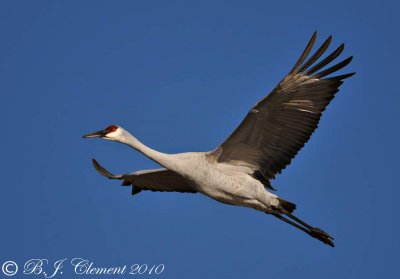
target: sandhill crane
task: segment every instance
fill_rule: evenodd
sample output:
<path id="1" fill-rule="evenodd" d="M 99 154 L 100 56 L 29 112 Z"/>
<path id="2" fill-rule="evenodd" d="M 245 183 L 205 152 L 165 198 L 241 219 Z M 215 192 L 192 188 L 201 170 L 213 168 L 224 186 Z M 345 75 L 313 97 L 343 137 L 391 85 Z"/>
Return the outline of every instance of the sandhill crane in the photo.
<path id="1" fill-rule="evenodd" d="M 146 146 L 120 126 L 112 125 L 103 130 L 87 134 L 84 138 L 93 138 L 97 137 L 126 144 L 142 153 L 165 168 L 140 171 L 127 174 L 114 175 L 101 166 L 93 159 L 94 166 L 99 173 L 111 179 L 121 179 L 123 185 L 132 185 L 132 194 L 136 194 L 143 190 L 200 193 L 223 203 L 248 207 L 270 214 L 299 229 L 328 245 L 334 247 L 333 238 L 327 233 L 320 229 L 309 225 L 292 214 L 296 207 L 294 203 L 285 200 L 270 192 L 273 188 L 270 183 L 291 161 L 308 140 L 318 125 L 322 113 L 333 98 L 344 80 L 355 73 L 326 77 L 348 65 L 352 59 L 352 56 L 326 69 L 321 70 L 337 58 L 344 49 L 344 43 L 320 62 L 316 62 L 326 51 L 332 40 L 331 35 L 306 62 L 306 60 L 315 42 L 317 33 L 315 32 L 297 62 L 291 70 L 269 95 L 264 98 L 252 108 L 237 129 L 217 148 L 209 152 L 196 152 L 173 154 L 161 153 Z"/>

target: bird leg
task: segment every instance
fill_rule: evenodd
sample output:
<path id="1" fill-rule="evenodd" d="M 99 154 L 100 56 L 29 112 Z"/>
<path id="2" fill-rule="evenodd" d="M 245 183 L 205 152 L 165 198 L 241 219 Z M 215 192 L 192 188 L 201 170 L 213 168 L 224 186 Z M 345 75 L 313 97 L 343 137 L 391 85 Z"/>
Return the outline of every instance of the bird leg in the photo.
<path id="1" fill-rule="evenodd" d="M 296 221 L 300 223 L 301 225 L 298 224 L 284 217 L 279 214 L 271 214 L 273 215 L 279 219 L 301 230 L 314 238 L 318 239 L 319 240 L 332 247 L 334 247 L 333 238 L 329 235 L 320 229 L 319 228 L 315 228 L 307 224 L 298 218 L 294 216 L 291 214 L 284 214 Z"/>
<path id="2" fill-rule="evenodd" d="M 278 214 L 274 214 L 274 212 L 272 215 L 285 222 L 303 231 L 308 234 L 310 233 L 310 230 L 309 230 L 305 228 L 300 226 L 299 224 L 295 223 L 292 221 Z"/>
<path id="3" fill-rule="evenodd" d="M 309 225 L 303 221 L 292 214 L 290 213 L 285 213 L 285 215 L 286 215 L 290 218 L 312 231 L 317 231 L 327 235 L 329 238 L 333 239 L 330 235 L 319 228 L 315 227 L 313 227 Z"/>

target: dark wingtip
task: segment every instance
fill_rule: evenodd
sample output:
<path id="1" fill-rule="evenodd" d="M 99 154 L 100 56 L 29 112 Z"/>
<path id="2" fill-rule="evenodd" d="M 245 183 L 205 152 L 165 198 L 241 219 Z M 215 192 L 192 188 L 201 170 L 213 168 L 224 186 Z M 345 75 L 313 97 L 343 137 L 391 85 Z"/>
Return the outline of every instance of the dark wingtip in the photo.
<path id="1" fill-rule="evenodd" d="M 344 78 L 346 78 L 350 77 L 356 74 L 356 72 L 354 72 L 347 74 L 348 75 Z"/>
<path id="2" fill-rule="evenodd" d="M 348 78 L 356 74 L 356 72 L 351 72 L 353 73 L 346 74 L 336 77 L 337 78 L 342 79 L 340 80 Z"/>
<path id="3" fill-rule="evenodd" d="M 103 167 L 94 159 L 92 159 L 92 162 L 94 167 L 98 173 L 110 179 L 121 179 L 121 176 L 119 175 L 115 175 L 111 173 Z"/>
<path id="4" fill-rule="evenodd" d="M 96 170 L 97 172 L 106 177 L 109 177 L 108 172 L 109 171 L 106 171 L 93 157 L 92 162 L 93 166 Z"/>
<path id="5" fill-rule="evenodd" d="M 309 67 L 323 55 L 331 43 L 332 39 L 332 35 L 330 35 L 318 49 L 311 57 L 308 61 L 304 63 L 301 67 L 296 70 L 296 73 L 300 73 L 303 72 Z"/>
<path id="6" fill-rule="evenodd" d="M 93 158 L 92 159 L 92 163 L 95 169 L 98 170 L 98 168 L 101 168 L 100 164 Z"/>
<path id="7" fill-rule="evenodd" d="M 353 57 L 352 55 L 344 60 L 333 66 L 314 75 L 314 77 L 319 79 L 329 75 L 337 71 L 338 71 L 346 66 L 352 61 Z"/>
<path id="8" fill-rule="evenodd" d="M 302 64 L 307 57 L 310 52 L 311 51 L 316 40 L 317 35 L 317 31 L 316 30 L 313 34 L 306 47 L 291 70 L 290 69 L 289 75 L 295 72 L 298 67 Z"/>

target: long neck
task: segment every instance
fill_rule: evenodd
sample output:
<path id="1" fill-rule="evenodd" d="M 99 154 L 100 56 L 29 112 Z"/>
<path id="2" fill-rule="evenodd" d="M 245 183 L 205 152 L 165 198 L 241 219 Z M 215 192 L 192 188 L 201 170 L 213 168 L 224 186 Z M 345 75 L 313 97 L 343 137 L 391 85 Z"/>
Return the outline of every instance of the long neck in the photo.
<path id="1" fill-rule="evenodd" d="M 172 168 L 173 166 L 173 155 L 168 154 L 160 152 L 157 151 L 145 145 L 129 133 L 124 133 L 124 136 L 121 142 L 137 150 L 142 153 L 149 158 L 167 168 Z"/>

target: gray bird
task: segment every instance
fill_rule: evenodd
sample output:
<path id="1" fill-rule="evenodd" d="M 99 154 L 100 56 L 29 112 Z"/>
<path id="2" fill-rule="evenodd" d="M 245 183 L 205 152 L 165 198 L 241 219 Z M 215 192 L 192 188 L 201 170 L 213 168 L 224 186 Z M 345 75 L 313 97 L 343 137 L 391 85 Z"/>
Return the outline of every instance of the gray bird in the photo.
<path id="1" fill-rule="evenodd" d="M 127 174 L 114 175 L 101 166 L 93 159 L 94 166 L 99 173 L 111 179 L 123 179 L 122 185 L 132 186 L 132 194 L 136 194 L 144 190 L 172 192 L 201 193 L 211 198 L 223 203 L 248 207 L 270 214 L 299 229 L 328 245 L 334 247 L 333 237 L 319 228 L 311 226 L 293 215 L 296 205 L 270 192 L 273 188 L 269 182 L 287 166 L 309 139 L 318 125 L 322 113 L 338 91 L 342 81 L 355 73 L 330 76 L 350 63 L 352 56 L 334 65 L 330 64 L 340 55 L 344 48 L 344 43 L 323 59 L 317 61 L 326 51 L 332 40 L 331 35 L 306 62 L 306 60 L 315 42 L 317 33 L 315 32 L 295 65 L 272 92 L 254 106 L 234 132 L 218 148 L 208 152 L 193 152 L 174 154 L 161 153 L 146 146 L 120 126 L 112 125 L 103 130 L 87 134 L 85 138 L 101 138 L 126 144 L 142 153 L 164 167 L 160 169 L 139 171 Z"/>

